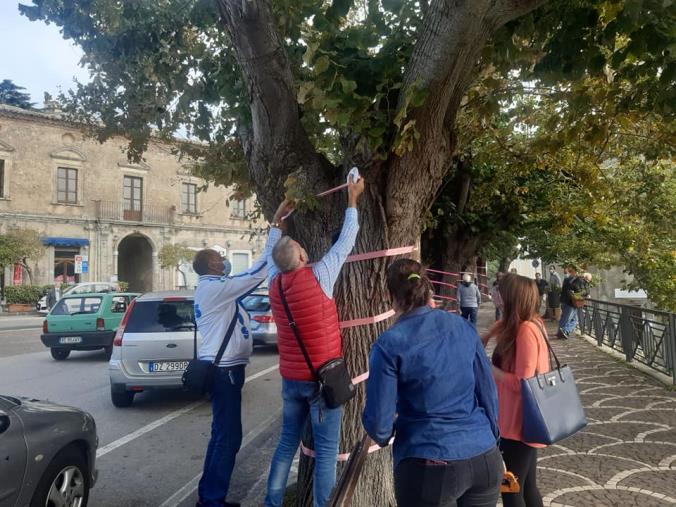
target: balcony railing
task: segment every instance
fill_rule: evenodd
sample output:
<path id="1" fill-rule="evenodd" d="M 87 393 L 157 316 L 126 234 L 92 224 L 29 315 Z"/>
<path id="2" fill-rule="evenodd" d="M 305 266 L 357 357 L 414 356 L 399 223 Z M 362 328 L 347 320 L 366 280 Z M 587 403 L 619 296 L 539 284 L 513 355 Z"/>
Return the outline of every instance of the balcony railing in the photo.
<path id="1" fill-rule="evenodd" d="M 588 304 L 579 310 L 579 326 L 582 332 L 596 339 L 599 346 L 605 345 L 623 354 L 628 362 L 635 361 L 643 364 L 654 370 L 672 377 L 672 381 L 676 386 L 676 314 L 598 300 L 589 300 Z"/>
<path id="2" fill-rule="evenodd" d="M 125 209 L 124 203 L 112 201 L 103 201 L 95 200 L 96 213 L 96 217 L 101 220 L 107 220 L 142 223 L 169 224 L 174 223 L 176 211 L 175 207 L 171 206 L 160 206 L 144 203 L 141 210 L 131 210 Z"/>

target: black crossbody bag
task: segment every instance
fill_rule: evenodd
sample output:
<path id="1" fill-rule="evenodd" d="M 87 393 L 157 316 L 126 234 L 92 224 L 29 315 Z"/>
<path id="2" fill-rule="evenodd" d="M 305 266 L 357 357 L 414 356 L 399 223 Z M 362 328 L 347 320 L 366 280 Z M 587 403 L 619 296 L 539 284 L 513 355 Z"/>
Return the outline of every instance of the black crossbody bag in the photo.
<path id="1" fill-rule="evenodd" d="M 298 343 L 308 367 L 319 387 L 319 395 L 323 397 L 327 407 L 331 409 L 340 407 L 356 395 L 356 390 L 348 371 L 345 363 L 344 358 L 340 357 L 328 360 L 316 369 L 314 367 L 297 328 L 284 294 L 281 280 L 279 280 L 279 293 L 290 326 Z"/>
<path id="2" fill-rule="evenodd" d="M 238 310 L 236 309 L 234 316 L 227 330 L 222 343 L 216 356 L 214 361 L 200 360 L 197 356 L 197 324 L 194 320 L 194 358 L 189 362 L 185 371 L 182 376 L 182 383 L 187 390 L 196 394 L 203 395 L 211 390 L 212 385 L 216 370 L 232 336 L 238 316 Z"/>

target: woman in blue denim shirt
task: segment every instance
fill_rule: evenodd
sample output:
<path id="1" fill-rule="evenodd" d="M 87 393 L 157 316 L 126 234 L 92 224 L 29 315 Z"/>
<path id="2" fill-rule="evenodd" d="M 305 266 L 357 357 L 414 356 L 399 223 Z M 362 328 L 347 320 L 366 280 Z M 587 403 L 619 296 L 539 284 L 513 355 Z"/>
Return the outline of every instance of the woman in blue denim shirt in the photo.
<path id="1" fill-rule="evenodd" d="M 468 321 L 445 311 L 430 308 L 432 287 L 419 263 L 405 259 L 393 263 L 387 273 L 387 283 L 394 307 L 400 316 L 396 323 L 378 338 L 371 351 L 366 405 L 363 420 L 366 431 L 374 441 L 383 447 L 393 437 L 395 492 L 399 507 L 464 506 L 496 506 L 503 470 L 503 462 L 497 446 L 497 395 L 490 365 L 476 330 Z"/>

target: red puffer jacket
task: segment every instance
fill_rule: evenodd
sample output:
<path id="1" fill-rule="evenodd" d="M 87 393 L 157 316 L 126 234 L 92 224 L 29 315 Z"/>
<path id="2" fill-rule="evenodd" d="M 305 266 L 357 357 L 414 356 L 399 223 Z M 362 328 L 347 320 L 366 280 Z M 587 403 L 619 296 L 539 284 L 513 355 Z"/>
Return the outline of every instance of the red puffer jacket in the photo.
<path id="1" fill-rule="evenodd" d="M 342 344 L 337 311 L 334 301 L 325 295 L 310 266 L 292 272 L 279 274 L 273 279 L 269 290 L 269 294 L 274 320 L 277 326 L 280 363 L 280 373 L 286 380 L 310 381 L 314 380 L 288 321 L 279 293 L 279 284 L 281 283 L 285 296 L 301 337 L 315 368 L 329 360 L 342 356 Z"/>

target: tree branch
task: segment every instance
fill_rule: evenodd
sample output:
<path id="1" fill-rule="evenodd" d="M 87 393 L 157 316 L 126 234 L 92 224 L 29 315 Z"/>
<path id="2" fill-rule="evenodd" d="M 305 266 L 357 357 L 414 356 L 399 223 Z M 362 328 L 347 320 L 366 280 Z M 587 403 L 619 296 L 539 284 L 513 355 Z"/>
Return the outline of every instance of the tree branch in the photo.
<path id="1" fill-rule="evenodd" d="M 301 123 L 293 75 L 283 42 L 276 30 L 276 26 L 269 0 L 215 0 L 232 43 L 248 89 L 251 113 L 251 126 L 240 126 L 242 142 L 265 216 L 272 217 L 274 203 L 280 200 L 284 192 L 283 183 L 290 173 L 302 167 L 304 176 L 308 178 L 307 185 L 313 188 L 320 188 L 327 169 L 332 167 L 326 158 L 316 152 Z"/>
<path id="2" fill-rule="evenodd" d="M 545 0 L 439 0 L 430 3 L 417 42 L 405 73 L 403 92 L 398 107 L 400 112 L 406 105 L 406 92 L 414 86 L 428 92 L 424 104 L 406 114 L 403 125 L 412 121 L 419 136 L 412 150 L 401 157 L 392 156 L 389 162 L 387 197 L 386 206 L 389 224 L 402 231 L 400 237 L 392 237 L 395 242 L 409 241 L 420 218 L 412 209 L 424 213 L 432 203 L 432 198 L 449 168 L 457 137 L 453 133 L 457 112 L 463 96 L 473 77 L 473 69 L 477 62 L 481 50 L 490 36 L 506 22 L 525 13 L 541 4 Z"/>

